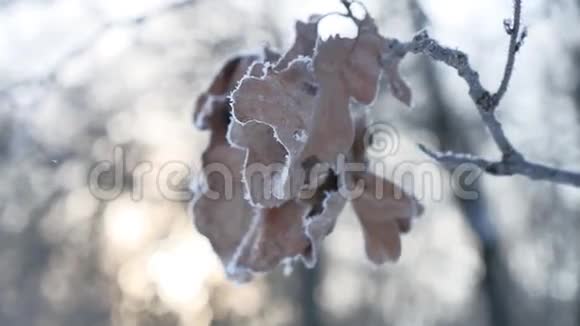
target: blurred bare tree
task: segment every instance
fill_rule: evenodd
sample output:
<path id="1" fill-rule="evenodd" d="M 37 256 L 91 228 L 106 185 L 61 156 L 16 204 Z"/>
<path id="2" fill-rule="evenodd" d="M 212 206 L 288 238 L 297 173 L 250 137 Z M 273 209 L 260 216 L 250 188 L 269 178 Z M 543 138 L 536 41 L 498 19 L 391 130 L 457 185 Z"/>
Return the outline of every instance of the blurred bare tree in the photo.
<path id="1" fill-rule="evenodd" d="M 245 286 L 228 282 L 208 243 L 194 229 L 184 203 L 165 200 L 152 173 L 145 176 L 142 201 L 131 200 L 135 188 L 133 169 L 141 162 L 151 162 L 155 173 L 168 161 L 186 162 L 194 172 L 201 165 L 197 159 L 208 137 L 191 126 L 192 99 L 204 89 L 223 62 L 233 54 L 268 43 L 281 49 L 290 44 L 293 20 L 339 9 L 340 1 L 150 1 L 138 2 L 54 0 L 50 1 L 0 1 L 0 265 L 0 325 L 18 326 L 49 325 L 354 325 L 580 325 L 580 256 L 579 223 L 580 192 L 567 187 L 534 183 L 519 177 L 500 179 L 484 176 L 473 187 L 481 196 L 469 202 L 456 197 L 443 180 L 443 199 L 424 199 L 428 211 L 405 241 L 401 263 L 378 269 L 365 263 L 357 225 L 348 209 L 327 243 L 321 263 L 315 270 L 297 269 L 289 278 L 281 270 Z M 580 62 L 579 1 L 573 0 L 531 2 L 523 10 L 530 33 L 499 117 L 513 141 L 534 159 L 573 169 L 580 156 Z M 441 69 L 427 60 L 413 58 L 404 67 L 416 93 L 416 109 L 407 111 L 385 95 L 375 101 L 373 117 L 390 121 L 401 133 L 400 153 L 386 159 L 392 167 L 402 162 L 424 162 L 428 159 L 414 146 L 422 142 L 443 150 L 490 154 L 493 149 L 464 89 L 453 72 Z M 364 1 L 386 35 L 408 39 L 418 30 L 427 27 L 443 43 L 466 49 L 484 80 L 492 82 L 505 61 L 505 34 L 500 23 L 510 8 L 509 1 L 369 1 Z M 102 160 L 111 161 L 116 147 L 124 149 L 123 193 L 110 202 L 93 197 L 86 183 L 89 170 Z M 106 174 L 101 181 L 108 186 L 114 177 Z M 441 172 L 449 179 L 452 170 Z"/>

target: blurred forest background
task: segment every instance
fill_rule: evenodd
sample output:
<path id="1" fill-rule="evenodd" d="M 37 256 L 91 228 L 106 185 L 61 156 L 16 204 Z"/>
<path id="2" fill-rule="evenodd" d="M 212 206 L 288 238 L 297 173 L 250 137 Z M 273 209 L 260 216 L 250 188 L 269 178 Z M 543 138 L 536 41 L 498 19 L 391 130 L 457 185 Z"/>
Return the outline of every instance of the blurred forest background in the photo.
<path id="1" fill-rule="evenodd" d="M 467 201 L 454 197 L 449 176 L 430 186 L 443 191 L 440 199 L 421 188 L 426 212 L 403 241 L 403 256 L 399 263 L 378 268 L 366 261 L 360 230 L 350 208 L 345 210 L 334 233 L 327 239 L 321 263 L 313 270 L 298 268 L 287 278 L 280 269 L 249 284 L 237 285 L 226 280 L 220 264 L 206 239 L 197 233 L 187 212 L 187 202 L 168 201 L 161 196 L 154 176 L 166 162 L 184 162 L 199 170 L 201 152 L 207 144 L 208 135 L 193 128 L 191 116 L 195 97 L 204 90 L 224 62 L 233 55 L 268 44 L 282 51 L 292 43 L 294 21 L 341 8 L 339 0 L 194 0 L 179 2 L 156 0 L 0 0 L 0 326 L 116 325 L 120 326 L 337 325 L 580 325 L 580 190 L 517 178 L 483 177 L 474 187 L 480 199 Z M 518 148 L 534 160 L 580 171 L 580 0 L 528 0 L 524 2 L 524 20 L 530 35 L 520 54 L 509 93 L 499 109 L 499 117 Z M 430 162 L 416 147 L 416 143 L 498 157 L 462 82 L 449 68 L 415 57 L 406 59 L 402 70 L 415 92 L 415 108 L 410 111 L 383 91 L 373 106 L 373 119 L 387 121 L 398 129 L 402 140 L 397 154 L 386 159 L 390 167 L 403 162 Z M 508 43 L 501 21 L 511 16 L 512 0 L 364 0 L 383 35 L 407 40 L 424 27 L 441 43 L 467 51 L 484 84 L 492 88 L 500 82 Z M 112 160 L 116 145 L 125 150 L 125 181 L 131 186 L 130 173 L 138 162 L 151 161 L 153 172 L 144 177 L 143 200 L 132 200 L 130 186 L 114 201 L 97 200 L 86 187 L 89 170 L 97 161 Z"/>

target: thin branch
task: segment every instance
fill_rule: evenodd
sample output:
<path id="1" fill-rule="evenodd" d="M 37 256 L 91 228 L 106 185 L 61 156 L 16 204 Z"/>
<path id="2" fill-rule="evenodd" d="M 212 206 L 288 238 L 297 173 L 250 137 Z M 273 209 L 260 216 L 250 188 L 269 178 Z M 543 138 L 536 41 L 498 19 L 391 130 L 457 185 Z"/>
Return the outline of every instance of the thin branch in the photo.
<path id="1" fill-rule="evenodd" d="M 483 87 L 479 77 L 479 73 L 472 68 L 469 63 L 468 56 L 463 52 L 459 50 L 455 50 L 441 45 L 435 40 L 429 37 L 427 31 L 422 31 L 415 36 L 411 42 L 403 43 L 395 39 L 387 40 L 385 52 L 387 55 L 383 58 L 383 62 L 389 62 L 395 56 L 401 59 L 408 53 L 418 54 L 422 54 L 427 56 L 433 60 L 441 62 L 453 68 L 457 71 L 459 76 L 463 78 L 469 87 L 469 94 L 473 101 L 476 105 L 482 119 L 486 125 L 496 143 L 502 152 L 507 155 L 514 156 L 520 155 L 508 139 L 504 132 L 501 124 L 495 116 L 494 111 L 498 104 L 493 98 L 490 92 Z"/>
<path id="2" fill-rule="evenodd" d="M 512 75 L 515 62 L 515 57 L 527 35 L 526 31 L 520 33 L 521 19 L 521 0 L 514 0 L 514 17 L 513 24 L 504 23 L 511 38 L 508 58 L 504 72 L 504 77 L 497 92 L 492 95 L 481 83 L 478 72 L 471 67 L 467 56 L 464 52 L 443 46 L 429 36 L 426 31 L 421 31 L 409 42 L 404 43 L 394 39 L 386 39 L 382 60 L 385 66 L 393 60 L 400 60 L 409 53 L 425 55 L 435 61 L 441 62 L 455 69 L 460 77 L 467 83 L 470 97 L 474 103 L 481 118 L 496 145 L 502 154 L 501 161 L 492 161 L 466 154 L 450 153 L 439 153 L 420 145 L 420 149 L 434 159 L 444 164 L 454 167 L 463 164 L 473 164 L 491 175 L 502 176 L 522 175 L 534 180 L 544 180 L 556 183 L 580 187 L 580 173 L 566 171 L 540 164 L 527 161 L 521 153 L 515 148 L 507 137 L 500 122 L 495 115 L 495 111 L 507 89 Z"/>
<path id="3" fill-rule="evenodd" d="M 520 35 L 521 17 L 522 4 L 520 0 L 514 0 L 514 9 L 513 24 L 508 22 L 504 22 L 504 26 L 506 31 L 510 37 L 510 43 L 508 53 L 508 57 L 503 77 L 500 85 L 497 91 L 493 96 L 495 101 L 499 103 L 505 94 L 508 88 L 514 68 L 516 55 L 520 48 L 521 43 L 519 38 L 523 39 L 527 33 Z"/>
<path id="4" fill-rule="evenodd" d="M 176 11 L 193 4 L 196 0 L 183 0 L 174 2 L 165 6 L 152 10 L 151 12 L 124 20 L 107 22 L 102 24 L 94 33 L 74 48 L 64 55 L 43 75 L 14 82 L 0 89 L 0 98 L 8 96 L 15 90 L 22 87 L 39 86 L 45 86 L 55 84 L 58 73 L 71 61 L 79 57 L 88 52 L 99 39 L 109 30 L 122 27 L 130 27 L 142 25 L 149 20 L 162 14 Z"/>
<path id="5" fill-rule="evenodd" d="M 571 172 L 521 159 L 508 161 L 504 160 L 496 162 L 487 160 L 479 157 L 467 154 L 450 153 L 442 153 L 431 150 L 423 145 L 419 145 L 420 149 L 432 158 L 440 162 L 445 165 L 453 168 L 461 165 L 470 164 L 476 166 L 486 173 L 497 176 L 506 176 L 521 175 L 533 180 L 540 180 L 577 187 L 580 187 L 580 173 Z"/>

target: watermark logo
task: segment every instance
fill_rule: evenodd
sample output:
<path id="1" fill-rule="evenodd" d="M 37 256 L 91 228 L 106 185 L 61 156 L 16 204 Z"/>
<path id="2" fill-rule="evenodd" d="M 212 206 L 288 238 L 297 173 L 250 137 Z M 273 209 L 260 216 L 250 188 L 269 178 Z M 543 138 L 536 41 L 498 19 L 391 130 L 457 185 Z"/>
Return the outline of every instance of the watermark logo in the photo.
<path id="1" fill-rule="evenodd" d="M 368 127 L 364 135 L 364 144 L 369 162 L 350 162 L 345 155 L 338 155 L 336 162 L 318 162 L 306 171 L 288 175 L 287 167 L 279 162 L 268 166 L 262 163 L 248 164 L 244 170 L 243 177 L 251 186 L 241 185 L 240 171 L 234 171 L 224 163 L 216 162 L 207 165 L 202 169 L 194 169 L 190 164 L 179 161 L 169 161 L 156 165 L 148 161 L 142 161 L 127 167 L 125 148 L 118 146 L 114 147 L 110 160 L 100 161 L 93 165 L 88 174 L 88 187 L 93 196 L 101 200 L 109 201 L 118 198 L 123 192 L 129 192 L 131 198 L 135 201 L 143 200 L 147 191 L 153 189 L 163 198 L 171 201 L 186 202 L 191 200 L 195 194 L 202 194 L 211 200 L 233 200 L 236 196 L 235 191 L 249 191 L 249 198 L 269 200 L 279 198 L 295 185 L 308 185 L 309 189 L 317 189 L 326 178 L 331 167 L 348 174 L 353 174 L 372 171 L 398 185 L 405 185 L 406 190 L 420 200 L 442 201 L 449 188 L 455 196 L 464 200 L 475 200 L 480 197 L 474 186 L 483 172 L 472 164 L 463 164 L 449 171 L 436 162 L 429 159 L 394 163 L 384 159 L 397 154 L 400 148 L 400 135 L 394 127 L 385 123 L 378 123 Z M 352 199 L 363 194 L 368 195 L 369 191 L 363 180 L 359 179 L 351 185 L 343 185 L 337 189 L 343 197 Z M 369 189 L 378 200 L 384 196 L 384 190 L 373 183 L 374 189 Z M 393 194 L 395 199 L 404 197 L 405 193 L 400 189 Z M 154 181 L 154 187 L 146 183 L 146 179 Z M 280 187 L 286 177 L 284 188 Z M 316 191 L 309 192 L 313 197 Z"/>
<path id="2" fill-rule="evenodd" d="M 157 169 L 151 161 L 141 161 L 131 167 L 127 166 L 126 151 L 122 146 L 114 146 L 111 160 L 106 160 L 100 161 L 93 165 L 89 170 L 87 181 L 88 189 L 95 198 L 106 201 L 110 201 L 118 198 L 124 191 L 129 191 L 131 199 L 135 201 L 139 201 L 144 199 L 146 190 L 145 185 L 145 180 L 147 176 L 153 176 L 155 181 L 155 189 L 163 198 L 172 201 L 188 201 L 192 199 L 192 193 L 189 188 L 189 184 L 193 176 L 200 174 L 194 173 L 190 165 L 179 161 L 170 161 L 164 162 Z M 230 170 L 221 168 L 216 171 L 223 176 L 228 174 Z"/>
<path id="3" fill-rule="evenodd" d="M 377 159 L 395 155 L 399 151 L 400 141 L 400 137 L 397 131 L 392 125 L 385 123 L 376 123 L 369 126 L 366 130 L 364 136 L 364 140 L 367 156 L 372 159 Z"/>

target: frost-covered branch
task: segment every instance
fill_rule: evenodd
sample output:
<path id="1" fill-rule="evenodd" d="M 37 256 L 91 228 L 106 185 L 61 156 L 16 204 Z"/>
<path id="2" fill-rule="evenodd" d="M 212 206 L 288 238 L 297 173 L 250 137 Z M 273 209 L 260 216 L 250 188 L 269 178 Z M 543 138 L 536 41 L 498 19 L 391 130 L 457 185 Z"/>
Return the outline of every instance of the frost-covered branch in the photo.
<path id="1" fill-rule="evenodd" d="M 508 56 L 503 78 L 497 92 L 491 93 L 481 83 L 478 72 L 471 67 L 467 56 L 464 52 L 443 46 L 429 36 L 426 31 L 422 31 L 415 36 L 412 41 L 404 43 L 394 39 L 387 40 L 385 51 L 386 55 L 382 58 L 385 63 L 401 59 L 408 53 L 425 55 L 431 59 L 445 64 L 455 69 L 460 77 L 467 83 L 470 96 L 476 106 L 482 120 L 489 131 L 495 143 L 502 154 L 502 159 L 498 161 L 492 161 L 466 154 L 456 153 L 438 153 L 420 144 L 421 150 L 434 159 L 442 163 L 452 167 L 464 164 L 474 164 L 489 174 L 500 176 L 522 175 L 534 180 L 543 180 L 580 187 L 580 173 L 571 172 L 528 161 L 512 144 L 506 135 L 501 124 L 495 115 L 495 111 L 508 88 L 511 79 L 517 53 L 520 49 L 527 34 L 526 30 L 521 31 L 521 0 L 514 0 L 514 11 L 513 20 L 507 20 L 503 23 L 507 33 L 510 37 Z"/>
<path id="2" fill-rule="evenodd" d="M 420 144 L 421 150 L 434 159 L 446 165 L 453 167 L 463 164 L 471 164 L 480 168 L 488 174 L 499 176 L 507 176 L 520 175 L 525 176 L 533 180 L 541 180 L 578 187 L 580 187 L 580 173 L 571 172 L 528 161 L 522 157 L 509 159 L 503 159 L 499 161 L 491 161 L 473 155 L 453 153 L 442 153 L 434 151 Z"/>
<path id="3" fill-rule="evenodd" d="M 510 44 L 508 52 L 508 57 L 503 77 L 497 92 L 494 95 L 495 102 L 498 103 L 504 96 L 508 88 L 514 68 L 516 55 L 523 43 L 527 35 L 526 29 L 520 34 L 521 22 L 521 0 L 514 0 L 514 16 L 513 20 L 504 20 L 504 27 L 507 34 L 510 35 Z"/>

